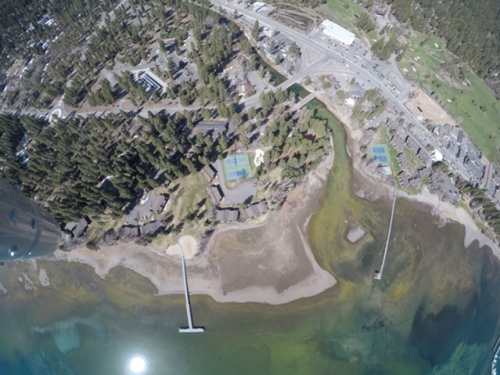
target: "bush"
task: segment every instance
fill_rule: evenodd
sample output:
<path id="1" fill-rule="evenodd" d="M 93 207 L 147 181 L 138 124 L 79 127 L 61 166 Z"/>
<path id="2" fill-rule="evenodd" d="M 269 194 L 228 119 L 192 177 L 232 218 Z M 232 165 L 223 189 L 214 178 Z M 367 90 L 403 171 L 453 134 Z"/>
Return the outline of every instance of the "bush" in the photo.
<path id="1" fill-rule="evenodd" d="M 99 246 L 92 241 L 88 241 L 90 242 L 87 242 L 86 246 L 88 249 L 96 251 L 100 249 Z"/>

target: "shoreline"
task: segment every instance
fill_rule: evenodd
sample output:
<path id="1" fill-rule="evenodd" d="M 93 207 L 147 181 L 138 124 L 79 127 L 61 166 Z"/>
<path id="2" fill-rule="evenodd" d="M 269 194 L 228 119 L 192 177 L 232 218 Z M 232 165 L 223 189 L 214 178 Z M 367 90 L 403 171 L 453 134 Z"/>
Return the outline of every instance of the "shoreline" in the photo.
<path id="1" fill-rule="evenodd" d="M 281 211 L 274 211 L 260 224 L 233 224 L 217 229 L 211 237 L 204 251 L 186 261 L 190 294 L 206 294 L 219 303 L 263 303 L 275 305 L 288 303 L 298 299 L 315 296 L 334 286 L 337 282 L 333 276 L 318 265 L 308 243 L 307 228 L 311 217 L 319 208 L 319 202 L 325 194 L 327 180 L 334 161 L 334 152 L 332 139 L 330 139 L 330 153 L 315 170 L 308 174 L 296 188 L 289 193 Z M 142 246 L 129 242 L 106 247 L 98 251 L 92 251 L 85 248 L 78 248 L 70 252 L 56 251 L 52 256 L 45 258 L 54 261 L 63 261 L 83 263 L 93 268 L 97 275 L 104 279 L 111 269 L 120 266 L 130 269 L 151 281 L 159 291 L 156 295 L 160 296 L 183 293 L 181 262 L 179 257 L 173 256 L 151 246 Z M 258 280 L 258 273 L 261 268 L 266 268 L 267 264 L 260 259 L 269 249 L 256 249 L 249 259 L 235 257 L 233 248 L 225 253 L 219 250 L 221 242 L 234 241 L 234 237 L 257 230 L 265 232 L 266 228 L 281 222 L 283 232 L 300 247 L 299 254 L 293 262 L 306 262 L 309 268 L 296 273 L 293 266 L 286 265 L 279 269 L 281 280 L 275 283 L 266 283 L 269 279 Z M 420 194 L 412 195 L 397 189 L 397 197 L 431 206 L 432 214 L 441 218 L 442 222 L 453 220 L 465 226 L 464 246 L 468 247 L 476 239 L 481 247 L 485 245 L 491 248 L 494 255 L 500 258 L 500 252 L 493 242 L 480 232 L 473 220 L 464 209 L 445 202 L 441 202 L 438 196 L 431 194 L 425 186 Z M 353 171 L 359 173 L 362 178 L 377 184 L 380 189 L 356 192 L 354 180 L 352 188 L 354 194 L 364 199 L 373 200 L 384 199 L 392 188 L 391 181 L 369 173 L 360 161 L 360 151 L 355 147 L 362 134 L 361 129 L 357 128 L 344 113 L 321 94 L 318 98 L 337 119 L 342 122 L 347 134 L 346 150 L 351 158 Z M 288 256 L 294 256 L 294 250 L 284 245 L 285 250 L 281 252 Z M 247 268 L 242 269 L 240 263 L 250 263 L 251 271 Z M 246 273 L 255 273 L 254 279 L 246 277 Z"/>
<path id="2" fill-rule="evenodd" d="M 423 186 L 421 193 L 413 195 L 398 189 L 396 191 L 397 197 L 430 206 L 432 215 L 440 217 L 445 222 L 450 220 L 462 224 L 465 228 L 464 247 L 469 247 L 472 242 L 478 241 L 480 247 L 484 246 L 488 246 L 496 257 L 500 259 L 500 249 L 492 240 L 482 233 L 475 223 L 472 217 L 461 207 L 440 200 L 439 196 L 431 193 L 427 186 Z M 322 95 L 317 98 L 322 101 L 333 114 L 344 124 L 349 140 L 357 143 L 362 136 L 362 131 L 357 126 L 353 125 L 350 118 L 340 112 L 337 108 L 332 106 L 329 100 Z M 358 148 L 347 152 L 351 158 L 353 164 L 353 168 L 368 179 L 377 179 L 387 191 L 389 197 L 389 191 L 392 187 L 388 179 L 381 176 L 370 173 L 360 161 L 360 152 Z M 369 199 L 368 197 L 359 195 L 354 192 L 359 198 Z M 375 200 L 380 198 L 376 196 Z"/>
<path id="3" fill-rule="evenodd" d="M 217 229 L 209 240 L 205 250 L 186 262 L 190 294 L 205 294 L 222 303 L 245 303 L 249 302 L 276 305 L 288 303 L 303 298 L 315 296 L 334 286 L 337 282 L 331 274 L 319 266 L 315 259 L 307 239 L 307 227 L 312 216 L 319 208 L 319 202 L 325 194 L 327 180 L 334 161 L 334 151 L 331 137 L 329 154 L 314 171 L 310 172 L 296 188 L 290 192 L 281 210 L 272 212 L 263 223 L 255 224 L 234 224 Z M 262 286 L 258 279 L 254 284 L 232 290 L 226 290 L 224 286 L 225 273 L 221 268 L 216 241 L 232 236 L 231 232 L 241 233 L 257 229 L 263 230 L 272 220 L 283 222 L 283 217 L 291 217 L 286 226 L 286 231 L 296 232 L 300 243 L 301 261 L 308 260 L 307 270 L 301 273 L 302 278 L 296 282 L 295 268 L 285 266 L 280 280 L 281 284 L 290 277 L 289 285 L 279 288 L 272 284 Z M 69 252 L 58 250 L 44 260 L 75 262 L 85 264 L 93 268 L 97 275 L 104 279 L 113 267 L 122 266 L 131 270 L 150 280 L 158 290 L 157 296 L 184 294 L 182 279 L 181 259 L 150 246 L 141 246 L 131 242 L 104 247 L 96 252 L 81 246 Z M 286 251 L 278 250 L 289 258 L 294 256 L 292 248 Z M 299 196 L 303 204 L 299 205 L 289 196 Z M 257 268 L 261 268 L 263 264 L 253 264 Z M 267 228 L 275 228 L 271 224 Z M 248 259 L 243 258 L 243 263 Z M 261 252 L 266 255 L 266 251 Z"/>

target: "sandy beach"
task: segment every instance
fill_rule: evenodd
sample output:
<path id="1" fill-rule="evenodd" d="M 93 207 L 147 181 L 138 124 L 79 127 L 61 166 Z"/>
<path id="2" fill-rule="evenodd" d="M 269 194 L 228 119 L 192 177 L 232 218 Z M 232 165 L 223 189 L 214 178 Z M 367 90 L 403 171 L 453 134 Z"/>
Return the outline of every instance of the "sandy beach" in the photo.
<path id="1" fill-rule="evenodd" d="M 280 210 L 271 213 L 264 222 L 257 224 L 236 224 L 220 228 L 216 230 L 203 253 L 197 254 L 196 241 L 190 236 L 182 236 L 181 241 L 187 260 L 187 269 L 190 294 L 208 294 L 218 302 L 254 302 L 272 304 L 283 304 L 302 298 L 314 296 L 335 285 L 336 281 L 333 276 L 318 265 L 309 246 L 307 238 L 307 226 L 310 218 L 319 208 L 319 202 L 325 192 L 326 181 L 334 161 L 333 143 L 331 142 L 329 156 L 291 192 Z M 76 262 L 86 264 L 93 268 L 100 277 L 105 278 L 111 269 L 118 266 L 126 267 L 149 279 L 158 288 L 158 295 L 166 295 L 183 293 L 182 272 L 178 246 L 171 246 L 166 253 L 151 246 L 141 246 L 131 242 L 105 247 L 98 251 L 94 251 L 81 247 L 68 252 L 58 250 L 47 259 L 58 261 Z"/>

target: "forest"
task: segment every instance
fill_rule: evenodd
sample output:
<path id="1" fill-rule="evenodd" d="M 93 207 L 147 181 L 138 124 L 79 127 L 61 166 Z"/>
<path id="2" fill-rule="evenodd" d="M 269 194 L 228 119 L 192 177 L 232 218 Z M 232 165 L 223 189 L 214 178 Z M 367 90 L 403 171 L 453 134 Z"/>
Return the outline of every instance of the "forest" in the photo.
<path id="1" fill-rule="evenodd" d="M 469 0 L 460 1 L 444 0 L 437 2 L 433 0 L 420 0 L 416 2 L 411 0 L 384 0 L 392 6 L 391 11 L 401 23 L 408 22 L 415 30 L 434 35 L 446 41 L 447 48 L 467 63 L 480 78 L 489 80 L 496 79 L 495 74 L 500 73 L 500 47 L 499 36 L 500 14 L 500 2 L 493 0 L 485 0 L 481 1 Z"/>
<path id="2" fill-rule="evenodd" d="M 17 117 L 0 115 L 0 158 L 4 160 L 2 174 L 10 183 L 22 186 L 23 193 L 45 206 L 60 223 L 72 221 L 84 216 L 96 216 L 108 209 L 112 210 L 112 217 L 119 218 L 125 213 L 127 204 L 144 189 L 148 190 L 160 186 L 158 172 L 164 169 L 164 178 L 171 180 L 196 172 L 215 158 L 217 153 L 228 147 L 225 137 L 220 136 L 215 144 L 210 135 L 204 137 L 199 133 L 191 138 L 188 126 L 202 117 L 196 112 L 192 115 L 187 111 L 172 118 L 150 113 L 147 120 L 139 116 L 131 118 L 124 112 L 98 117 L 91 116 L 87 119 L 77 118 L 56 121 L 54 126 L 46 127 L 45 123 L 29 116 Z M 112 176 L 112 189 L 102 190 L 98 186 L 107 176 Z M 27 157 L 27 161 L 17 155 L 24 148 L 20 143 L 25 134 L 29 141 L 24 151 Z M 138 121 L 140 125 L 134 132 L 133 121 Z"/>

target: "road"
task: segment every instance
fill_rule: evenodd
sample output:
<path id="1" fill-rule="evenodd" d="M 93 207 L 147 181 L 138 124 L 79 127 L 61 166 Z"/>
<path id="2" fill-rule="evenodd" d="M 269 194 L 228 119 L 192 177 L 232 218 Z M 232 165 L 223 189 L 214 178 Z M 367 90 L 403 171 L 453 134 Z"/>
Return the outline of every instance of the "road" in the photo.
<path id="1" fill-rule="evenodd" d="M 432 136 L 430 131 L 413 115 L 403 103 L 404 98 L 400 98 L 395 95 L 388 84 L 385 78 L 381 78 L 376 73 L 364 68 L 357 62 L 352 60 L 348 60 L 340 53 L 315 39 L 296 30 L 290 28 L 267 17 L 238 5 L 230 4 L 220 0 L 210 0 L 214 4 L 233 11 L 237 9 L 239 13 L 249 18 L 258 20 L 260 25 L 270 27 L 278 31 L 296 42 L 300 47 L 304 55 L 305 48 L 314 49 L 321 56 L 313 63 L 307 64 L 305 60 L 299 72 L 292 78 L 283 83 L 279 87 L 285 89 L 309 75 L 334 74 L 349 74 L 358 79 L 369 82 L 374 86 L 379 89 L 384 96 L 395 105 L 398 110 L 403 113 L 406 120 L 416 125 L 419 129 L 426 137 L 426 139 L 431 146 L 442 153 L 446 160 L 451 161 L 457 161 L 456 157 L 448 150 L 442 146 L 436 138 Z M 455 170 L 463 176 L 466 180 L 470 180 L 472 176 L 464 166 L 457 162 L 453 166 Z M 329 63 L 333 62 L 346 68 L 333 70 L 319 68 Z M 394 67 L 391 74 L 395 75 L 403 82 L 405 82 L 396 66 Z M 257 102 L 254 98 L 250 98 L 244 103 L 249 106 L 255 106 Z M 407 92 L 411 92 L 411 85 L 407 83 L 409 87 Z"/>
<path id="2" fill-rule="evenodd" d="M 258 20 L 261 26 L 266 26 L 278 31 L 298 44 L 302 50 L 301 65 L 300 70 L 291 78 L 271 90 L 275 91 L 279 88 L 286 89 L 308 76 L 317 76 L 323 74 L 342 74 L 354 76 L 360 81 L 369 82 L 371 86 L 378 88 L 383 95 L 403 114 L 406 121 L 415 124 L 423 135 L 426 142 L 442 153 L 447 161 L 457 161 L 456 157 L 448 150 L 442 146 L 436 138 L 432 136 L 428 129 L 410 112 L 403 103 L 404 97 L 397 97 L 385 78 L 366 68 L 355 59 L 350 60 L 331 46 L 291 28 L 253 11 L 237 5 L 227 3 L 222 0 L 211 0 L 214 5 L 223 7 L 231 12 L 237 9 L 239 14 L 254 20 Z M 259 93 L 242 101 L 241 104 L 246 108 L 259 106 Z M 468 180 L 472 177 L 466 168 L 460 163 L 452 163 L 455 170 Z M 320 55 L 315 61 L 308 62 L 305 56 L 306 46 L 308 50 L 313 50 Z M 179 106 L 155 108 L 149 109 L 154 113 L 163 109 L 171 113 L 186 108 Z M 87 111 L 75 113 L 84 116 L 91 114 L 100 115 L 106 112 Z M 60 109 L 65 116 L 63 104 L 61 102 L 51 111 L 57 113 Z M 391 74 L 395 75 L 404 82 L 398 69 L 394 66 Z M 165 58 L 160 55 L 160 64 L 166 64 Z M 326 65 L 334 65 L 338 68 L 325 68 Z M 402 93 L 411 91 L 411 85 L 406 83 L 409 88 Z M 149 64 L 136 68 L 145 68 L 155 64 Z M 46 115 L 44 111 L 35 112 L 35 114 Z M 119 106 L 110 112 L 118 113 Z M 367 59 L 362 59 L 361 61 L 367 64 Z M 342 46 L 337 49 L 347 48 Z"/>

